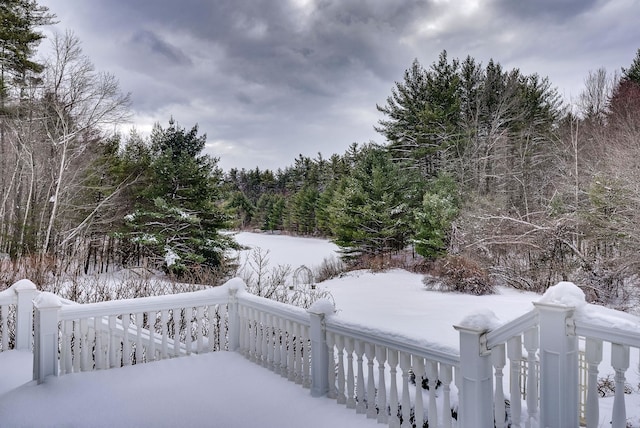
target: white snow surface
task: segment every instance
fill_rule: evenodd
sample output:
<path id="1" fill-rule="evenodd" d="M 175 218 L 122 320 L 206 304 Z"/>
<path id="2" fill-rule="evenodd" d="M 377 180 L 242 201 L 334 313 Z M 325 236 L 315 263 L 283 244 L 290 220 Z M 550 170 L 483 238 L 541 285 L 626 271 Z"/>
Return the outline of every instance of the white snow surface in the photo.
<path id="1" fill-rule="evenodd" d="M 578 308 L 582 308 L 586 305 L 585 294 L 581 289 L 571 282 L 561 282 L 548 288 L 539 300 L 539 302 L 551 304 L 556 304 Z"/>
<path id="2" fill-rule="evenodd" d="M 492 310 L 488 309 L 483 309 L 469 315 L 462 320 L 459 324 L 461 326 L 467 328 L 480 331 L 485 331 L 497 328 L 501 325 L 500 321 Z"/>
<path id="3" fill-rule="evenodd" d="M 489 308 L 497 316 L 492 322 L 492 326 L 498 325 L 513 319 L 533 309 L 532 302 L 539 299 L 540 295 L 506 288 L 498 288 L 498 294 L 481 296 L 453 293 L 444 293 L 427 290 L 422 282 L 422 275 L 411 273 L 404 270 L 397 269 L 379 273 L 364 270 L 351 272 L 341 277 L 318 284 L 318 288 L 330 291 L 335 300 L 337 313 L 333 317 L 341 322 L 374 334 L 392 334 L 398 338 L 403 338 L 427 346 L 431 346 L 457 354 L 459 346 L 459 335 L 453 326 L 461 323 L 469 315 Z"/>
<path id="4" fill-rule="evenodd" d="M 234 353 L 216 352 L 101 371 L 73 374 L 47 379 L 41 386 L 31 382 L 21 384 L 19 379 L 9 379 L 3 374 L 0 378 L 0 427 L 87 427 L 100 428 L 191 427 L 238 428 L 243 427 L 316 428 L 337 427 L 372 428 L 377 424 L 327 398 L 312 398 L 308 390 Z M 0 353 L 0 368 L 26 361 L 24 352 L 11 351 Z M 1 392 L 16 388 L 7 393 Z"/>
<path id="5" fill-rule="evenodd" d="M 79 373 L 48 379 L 40 386 L 31 381 L 31 354 L 20 351 L 0 352 L 0 427 L 22 427 L 162 427 L 185 426 L 230 428 L 239 427 L 374 427 L 376 423 L 325 398 L 311 398 L 309 391 L 233 353 L 218 352 L 95 372 Z M 453 326 L 462 324 L 478 328 L 494 328 L 533 309 L 532 302 L 540 301 L 576 307 L 576 316 L 608 326 L 640 329 L 637 317 L 585 303 L 578 286 L 568 283 L 561 283 L 543 296 L 500 287 L 496 295 L 480 296 L 426 291 L 420 275 L 400 270 L 386 272 L 356 271 L 322 283 L 318 287 L 330 291 L 335 301 L 336 314 L 330 301 L 320 301 L 312 311 L 326 314 L 332 322 L 351 326 L 360 330 L 457 354 L 459 337 Z M 294 269 L 303 264 L 310 267 L 335 254 L 337 247 L 325 240 L 264 234 L 241 233 L 236 236 L 239 242 L 270 250 L 271 265 L 288 264 Z M 627 379 L 636 392 L 626 396 L 628 418 L 634 427 L 640 426 L 640 396 L 638 392 L 638 350 L 634 349 Z M 231 290 L 244 291 L 242 280 L 234 279 L 222 287 L 197 293 L 227 293 Z M 601 426 L 608 426 L 613 397 L 601 399 Z M 277 309 L 302 317 L 304 310 L 277 303 Z M 599 374 L 604 377 L 613 370 L 604 360 Z"/>
<path id="6" fill-rule="evenodd" d="M 244 262 L 250 254 L 252 249 L 259 248 L 268 252 L 269 267 L 273 268 L 279 265 L 284 266 L 289 265 L 293 270 L 303 265 L 309 268 L 320 265 L 325 258 L 338 258 L 339 247 L 326 239 L 299 237 L 269 233 L 240 232 L 234 235 L 236 241 L 240 244 L 249 248 L 249 250 L 240 251 L 240 265 Z"/>

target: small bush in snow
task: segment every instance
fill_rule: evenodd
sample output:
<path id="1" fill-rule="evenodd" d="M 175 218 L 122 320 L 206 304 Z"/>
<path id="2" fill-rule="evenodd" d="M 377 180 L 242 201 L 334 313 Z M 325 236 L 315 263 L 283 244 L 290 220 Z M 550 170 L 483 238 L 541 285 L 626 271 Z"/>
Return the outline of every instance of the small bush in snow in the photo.
<path id="1" fill-rule="evenodd" d="M 468 294 L 479 295 L 491 294 L 495 292 L 494 288 L 486 271 L 469 258 L 462 256 L 446 256 L 433 262 L 429 273 L 423 278 L 423 282 L 429 290 L 448 292 L 459 292 Z"/>
<path id="2" fill-rule="evenodd" d="M 606 377 L 602 377 L 598 379 L 597 387 L 599 395 L 602 397 L 607 397 L 615 395 L 615 381 L 612 375 L 607 375 Z M 634 391 L 631 385 L 625 382 L 624 389 L 624 394 L 630 394 Z"/>
<path id="3" fill-rule="evenodd" d="M 322 263 L 318 267 L 314 269 L 315 281 L 320 282 L 334 278 L 339 276 L 346 271 L 346 265 L 339 259 L 335 257 L 331 257 L 323 259 Z"/>

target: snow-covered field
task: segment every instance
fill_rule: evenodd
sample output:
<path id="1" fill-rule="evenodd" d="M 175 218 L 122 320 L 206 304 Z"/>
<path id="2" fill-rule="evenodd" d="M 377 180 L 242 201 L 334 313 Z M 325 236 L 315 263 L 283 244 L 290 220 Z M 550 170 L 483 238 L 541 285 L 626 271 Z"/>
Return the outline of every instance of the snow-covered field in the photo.
<path id="1" fill-rule="evenodd" d="M 375 426 L 374 422 L 334 404 L 331 400 L 310 398 L 306 391 L 266 370 L 237 356 L 220 353 L 157 362 L 99 372 L 74 374 L 52 379 L 39 386 L 29 382 L 30 368 L 22 352 L 0 353 L 0 426 L 72 426 L 201 426 L 224 427 L 257 426 L 305 426 L 309 427 L 342 426 L 356 427 Z M 356 271 L 319 284 L 319 288 L 329 291 L 335 300 L 338 316 L 343 322 L 366 325 L 368 329 L 412 338 L 457 353 L 459 337 L 453 327 L 472 313 L 490 310 L 504 323 L 532 309 L 531 302 L 539 300 L 542 296 L 502 288 L 493 296 L 473 296 L 426 291 L 420 276 L 399 269 L 383 273 Z M 337 247 L 325 240 L 264 234 L 239 233 L 236 240 L 245 245 L 269 250 L 269 266 L 288 265 L 294 269 L 301 265 L 315 267 L 325 258 L 336 256 Z M 634 349 L 627 379 L 635 392 L 626 396 L 627 414 L 634 427 L 640 427 L 640 394 L 638 390 L 638 353 Z M 601 400 L 601 426 L 608 427 L 612 397 Z M 601 377 L 613 372 L 611 368 L 604 365 Z"/>

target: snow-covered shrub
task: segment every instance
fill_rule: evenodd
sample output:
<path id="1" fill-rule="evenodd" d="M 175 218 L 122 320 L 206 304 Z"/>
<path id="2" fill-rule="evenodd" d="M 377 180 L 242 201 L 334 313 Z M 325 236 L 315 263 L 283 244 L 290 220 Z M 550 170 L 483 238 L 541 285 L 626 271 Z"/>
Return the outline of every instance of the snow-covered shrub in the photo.
<path id="1" fill-rule="evenodd" d="M 423 281 L 427 288 L 434 291 L 455 292 L 477 295 L 493 294 L 495 292 L 494 287 L 486 271 L 479 266 L 475 261 L 463 256 L 445 256 L 434 261 L 431 265 L 430 273 L 424 276 Z"/>
<path id="2" fill-rule="evenodd" d="M 294 272 L 289 265 L 278 265 L 274 267 L 269 267 L 269 250 L 265 251 L 257 246 L 237 269 L 236 276 L 242 278 L 247 286 L 247 291 L 255 295 L 281 302 L 305 308 L 309 308 L 313 303 L 320 299 L 328 299 L 334 301 L 330 291 L 318 289 L 315 282 L 314 274 L 310 274 L 314 278 L 303 281 L 298 285 L 294 279 Z"/>
<path id="3" fill-rule="evenodd" d="M 315 281 L 320 282 L 334 278 L 344 273 L 346 269 L 346 265 L 339 259 L 335 257 L 330 257 L 328 258 L 324 258 L 322 262 L 319 266 L 314 269 Z"/>
<path id="4" fill-rule="evenodd" d="M 612 374 L 605 377 L 598 378 L 597 386 L 598 392 L 601 397 L 607 397 L 615 395 L 615 381 Z M 633 387 L 629 384 L 625 382 L 624 389 L 624 394 L 631 394 L 633 391 Z"/>

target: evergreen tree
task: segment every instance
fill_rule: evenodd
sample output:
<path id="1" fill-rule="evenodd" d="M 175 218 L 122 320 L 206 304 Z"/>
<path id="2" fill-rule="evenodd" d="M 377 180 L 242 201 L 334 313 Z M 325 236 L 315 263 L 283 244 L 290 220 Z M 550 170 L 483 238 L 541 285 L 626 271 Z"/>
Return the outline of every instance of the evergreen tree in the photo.
<path id="1" fill-rule="evenodd" d="M 428 258 L 434 258 L 445 254 L 448 246 L 451 227 L 452 223 L 459 211 L 459 203 L 455 181 L 449 176 L 440 176 L 430 182 L 427 190 L 424 195 L 421 207 L 415 211 L 415 231 L 414 244 L 417 253 Z"/>
<path id="2" fill-rule="evenodd" d="M 622 69 L 622 80 L 628 80 L 634 82 L 640 86 L 640 49 L 638 49 L 630 67 Z"/>
<path id="3" fill-rule="evenodd" d="M 48 8 L 37 4 L 35 0 L 3 0 L 0 4 L 0 54 L 0 98 L 4 103 L 5 95 L 9 84 L 22 83 L 29 73 L 39 74 L 43 69 L 43 65 L 32 60 L 36 48 L 44 36 L 34 28 L 38 26 L 52 24 L 54 16 L 48 13 Z"/>
<path id="4" fill-rule="evenodd" d="M 127 217 L 130 230 L 130 240 L 141 247 L 142 254 L 152 257 L 167 270 L 180 274 L 197 265 L 202 265 L 212 268 L 219 268 L 224 260 L 224 251 L 234 244 L 230 238 L 217 232 L 227 225 L 227 218 L 218 205 L 222 173 L 217 166 L 217 160 L 201 153 L 205 146 L 206 135 L 199 136 L 197 125 L 188 131 L 178 126 L 172 118 L 165 130 L 157 123 L 151 135 L 150 154 L 150 183 L 140 196 L 138 209 Z"/>
<path id="5" fill-rule="evenodd" d="M 427 111 L 429 99 L 427 81 L 427 72 L 415 58 L 411 67 L 404 72 L 404 78 L 402 82 L 396 82 L 394 87 L 384 106 L 377 105 L 377 110 L 388 118 L 379 121 L 376 131 L 382 134 L 389 142 L 396 159 L 405 160 L 411 159 L 414 148 L 423 145 L 424 131 L 423 122 L 425 111 Z"/>
<path id="6" fill-rule="evenodd" d="M 372 145 L 363 147 L 354 169 L 350 175 L 342 180 L 335 192 L 333 200 L 328 209 L 331 216 L 331 228 L 335 241 L 347 256 L 360 254 L 379 255 L 404 248 L 412 232 L 410 215 L 422 195 L 420 183 L 414 172 L 400 169 L 393 161 L 389 152 L 382 148 Z"/>

